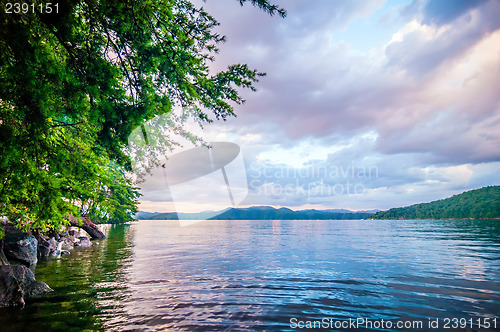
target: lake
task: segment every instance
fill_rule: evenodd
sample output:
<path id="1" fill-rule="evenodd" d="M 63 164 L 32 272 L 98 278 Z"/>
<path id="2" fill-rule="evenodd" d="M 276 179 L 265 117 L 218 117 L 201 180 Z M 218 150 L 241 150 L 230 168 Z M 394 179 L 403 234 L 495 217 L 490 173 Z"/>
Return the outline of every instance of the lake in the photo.
<path id="1" fill-rule="evenodd" d="M 71 331 L 94 330 L 125 331 L 164 331 L 169 330 L 226 331 L 294 331 L 309 324 L 341 330 L 357 322 L 360 330 L 408 330 L 412 327 L 431 331 L 456 329 L 490 331 L 500 328 L 500 221 L 449 220 L 445 221 L 313 221 L 226 221 L 203 221 L 187 227 L 180 227 L 178 221 L 142 221 L 128 225 L 105 226 L 108 239 L 86 250 L 74 250 L 71 255 L 37 264 L 36 278 L 49 284 L 55 291 L 46 298 L 29 301 L 23 310 L 0 310 L 0 326 L 2 331 Z"/>

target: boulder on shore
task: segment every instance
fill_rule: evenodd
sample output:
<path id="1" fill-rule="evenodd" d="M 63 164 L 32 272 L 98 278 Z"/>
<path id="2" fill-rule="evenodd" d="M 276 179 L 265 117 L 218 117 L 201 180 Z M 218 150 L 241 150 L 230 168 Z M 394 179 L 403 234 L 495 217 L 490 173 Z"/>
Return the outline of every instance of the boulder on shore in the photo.
<path id="1" fill-rule="evenodd" d="M 37 262 L 38 241 L 36 239 L 33 235 L 24 233 L 7 233 L 4 238 L 4 252 L 9 262 L 13 263 L 13 261 L 18 262 L 28 267 L 34 266 Z"/>
<path id="2" fill-rule="evenodd" d="M 40 281 L 36 281 L 33 272 L 25 266 L 19 265 L 2 265 L 0 268 L 0 307 L 17 306 L 24 306 L 24 300 L 28 298 L 35 298 L 40 297 L 52 291 L 52 289 L 46 284 Z"/>
<path id="3" fill-rule="evenodd" d="M 0 308 L 14 306 L 24 306 L 26 299 L 40 297 L 53 290 L 47 284 L 35 280 L 34 273 L 29 269 L 34 267 L 39 259 L 46 259 L 49 257 L 58 257 L 69 254 L 69 251 L 63 249 L 72 249 L 76 246 L 82 248 L 92 247 L 92 243 L 88 236 L 80 236 L 79 231 L 73 230 L 68 230 L 61 234 L 56 232 L 46 233 L 35 232 L 36 237 L 31 234 L 21 233 L 18 230 L 11 227 L 3 239 L 0 239 Z M 105 238 L 104 234 L 95 225 L 89 221 L 85 220 L 85 227 L 79 226 L 83 229 L 93 238 Z M 9 226 L 1 225 L 5 229 Z"/>

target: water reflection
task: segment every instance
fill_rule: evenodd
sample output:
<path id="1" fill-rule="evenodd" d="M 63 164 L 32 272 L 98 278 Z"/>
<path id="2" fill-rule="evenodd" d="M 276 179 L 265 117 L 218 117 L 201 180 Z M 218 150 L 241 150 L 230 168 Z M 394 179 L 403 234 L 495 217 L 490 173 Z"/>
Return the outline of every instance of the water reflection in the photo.
<path id="1" fill-rule="evenodd" d="M 316 319 L 328 318 L 343 319 L 361 317 L 373 319 L 394 319 L 460 317 L 489 317 L 500 310 L 499 266 L 492 261 L 500 259 L 499 240 L 500 229 L 496 223 L 452 221 L 407 221 L 403 222 L 337 221 L 216 221 L 197 224 L 189 228 L 180 228 L 173 222 L 149 221 L 136 225 L 135 262 L 130 271 L 130 284 L 131 296 L 126 306 L 129 314 L 129 322 L 138 329 L 225 330 L 252 330 L 289 329 L 289 318 Z"/>
<path id="2" fill-rule="evenodd" d="M 222 221 L 199 222 L 189 227 L 180 227 L 176 221 L 144 221 L 128 226 L 116 226 L 109 229 L 109 240 L 87 251 L 76 252 L 61 261 L 52 261 L 37 268 L 37 277 L 49 283 L 56 291 L 50 298 L 30 303 L 25 310 L 10 316 L 0 313 L 0 325 L 16 329 L 73 330 L 89 329 L 94 330 L 290 330 L 290 318 L 295 317 L 305 320 L 328 318 L 337 319 L 358 318 L 404 320 L 453 317 L 464 318 L 492 317 L 500 311 L 500 223 L 493 221 Z"/>
<path id="3" fill-rule="evenodd" d="M 60 259 L 39 263 L 36 269 L 36 278 L 49 284 L 54 290 L 51 295 L 43 299 L 30 301 L 23 310 L 11 309 L 0 310 L 0 325 L 4 331 L 81 331 L 86 329 L 93 330 L 105 330 L 120 314 L 122 304 L 126 296 L 127 281 L 127 270 L 131 263 L 131 251 L 133 235 L 128 225 L 111 225 L 106 228 L 108 239 L 88 249 L 76 249 L 68 256 L 64 256 Z"/>

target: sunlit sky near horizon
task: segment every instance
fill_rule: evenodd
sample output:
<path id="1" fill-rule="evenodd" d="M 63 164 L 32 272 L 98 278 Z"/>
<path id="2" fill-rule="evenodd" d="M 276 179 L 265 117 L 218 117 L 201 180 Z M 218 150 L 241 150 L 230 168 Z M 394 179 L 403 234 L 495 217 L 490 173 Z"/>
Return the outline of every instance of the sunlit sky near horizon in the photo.
<path id="1" fill-rule="evenodd" d="M 249 193 L 239 206 L 266 205 L 296 209 L 314 208 L 318 209 L 343 208 L 355 210 L 384 209 L 440 199 L 471 189 L 500 184 L 500 12 L 500 1 L 377 0 L 367 1 L 298 0 L 274 1 L 287 10 L 287 18 L 273 17 L 248 4 L 242 7 L 234 0 L 195 1 L 221 23 L 217 30 L 228 37 L 210 68 L 220 70 L 234 63 L 243 63 L 268 74 L 256 84 L 257 92 L 244 91 L 245 105 L 235 107 L 237 117 L 207 125 L 201 133 L 207 141 L 225 141 L 239 144 L 246 169 Z M 159 188 L 161 174 L 143 183 L 140 210 L 191 212 L 224 208 L 215 201 L 196 202 L 196 195 L 205 195 L 206 186 L 197 187 L 191 201 L 177 201 L 166 186 Z"/>

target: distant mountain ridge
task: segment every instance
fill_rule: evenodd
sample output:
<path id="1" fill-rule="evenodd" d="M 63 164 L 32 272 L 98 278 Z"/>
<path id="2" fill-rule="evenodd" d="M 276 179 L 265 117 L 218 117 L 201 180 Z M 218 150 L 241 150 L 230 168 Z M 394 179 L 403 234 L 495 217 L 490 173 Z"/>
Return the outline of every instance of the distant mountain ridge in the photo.
<path id="1" fill-rule="evenodd" d="M 465 218 L 482 219 L 487 219 L 500 218 L 500 186 L 490 186 L 465 192 L 448 198 L 427 203 L 415 204 L 410 206 L 399 208 L 395 208 L 385 211 L 380 211 L 369 218 L 372 219 L 461 219 Z"/>
<path id="2" fill-rule="evenodd" d="M 174 220 L 181 219 L 204 220 L 208 219 L 217 220 L 284 220 L 288 219 L 297 220 L 314 220 L 319 219 L 323 220 L 372 219 L 457 219 L 466 218 L 487 219 L 500 218 L 500 186 L 489 186 L 482 188 L 468 191 L 448 198 L 426 203 L 415 204 L 407 207 L 395 208 L 386 211 L 374 210 L 352 211 L 344 209 L 333 209 L 321 210 L 309 209 L 296 211 L 286 208 L 277 209 L 269 206 L 256 206 L 248 208 L 232 208 L 221 211 L 208 211 L 196 213 L 180 213 L 170 212 L 164 213 L 139 211 L 134 217 L 139 220 L 151 219 L 156 220 Z"/>
<path id="3" fill-rule="evenodd" d="M 317 220 L 315 219 L 329 220 L 366 219 L 379 210 L 353 211 L 341 209 L 317 210 L 313 209 L 294 211 L 288 208 L 281 208 L 277 209 L 269 206 L 255 206 L 247 208 L 231 208 L 216 212 L 210 211 L 195 213 L 178 213 L 173 212 L 161 213 L 155 213 L 139 211 L 134 217 L 139 220 L 175 220 L 180 219 L 203 220 L 207 219 L 212 220 Z"/>

